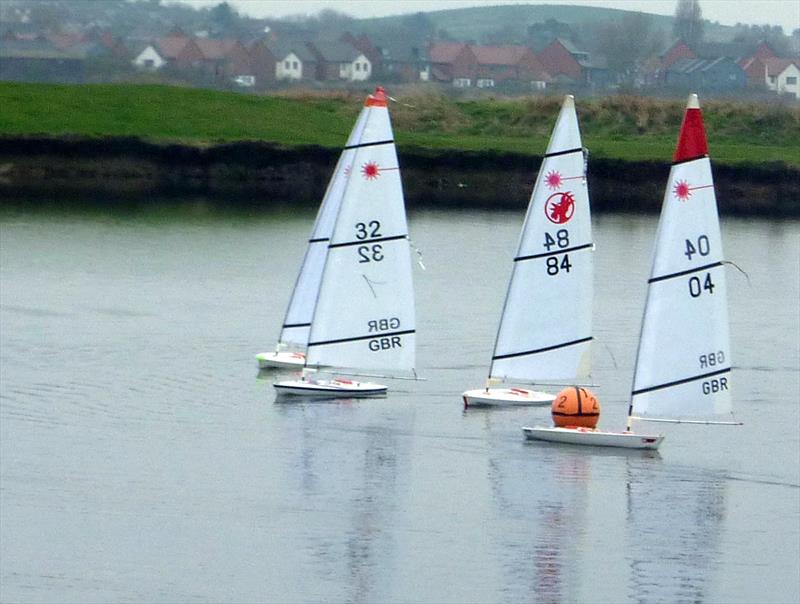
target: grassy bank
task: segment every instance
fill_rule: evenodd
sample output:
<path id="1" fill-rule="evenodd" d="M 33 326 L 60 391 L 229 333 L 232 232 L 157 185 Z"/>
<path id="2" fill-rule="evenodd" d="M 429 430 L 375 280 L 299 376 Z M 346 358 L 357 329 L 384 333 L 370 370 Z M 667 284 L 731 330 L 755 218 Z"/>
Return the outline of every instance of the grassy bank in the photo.
<path id="1" fill-rule="evenodd" d="M 335 148 L 343 144 L 364 99 L 362 94 L 330 93 L 294 93 L 267 97 L 216 91 L 149 85 L 97 85 L 75 86 L 21 84 L 2 82 L 0 86 L 0 136 L 134 136 L 156 142 L 178 142 L 202 145 L 245 140 L 261 140 L 287 145 L 318 145 Z M 401 148 L 483 150 L 539 155 L 543 154 L 561 100 L 555 97 L 457 102 L 421 89 L 412 89 L 400 94 L 391 108 L 398 143 Z M 684 103 L 624 96 L 600 99 L 576 100 L 584 141 L 594 157 L 632 161 L 645 160 L 670 161 Z M 711 102 L 703 104 L 714 163 L 726 164 L 780 162 L 800 167 L 800 108 L 771 104 Z"/>

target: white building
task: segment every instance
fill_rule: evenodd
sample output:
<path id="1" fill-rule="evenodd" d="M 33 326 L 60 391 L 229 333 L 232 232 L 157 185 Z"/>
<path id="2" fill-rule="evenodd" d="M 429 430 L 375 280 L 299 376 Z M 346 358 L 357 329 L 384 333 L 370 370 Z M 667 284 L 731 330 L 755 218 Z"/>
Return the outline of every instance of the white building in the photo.
<path id="1" fill-rule="evenodd" d="M 765 60 L 766 68 L 766 80 L 767 88 L 782 94 L 792 94 L 796 99 L 800 99 L 800 61 L 791 59 L 775 58 L 769 58 Z"/>
<path id="2" fill-rule="evenodd" d="M 154 71 L 159 69 L 166 64 L 166 60 L 161 56 L 153 45 L 147 45 L 132 61 L 135 66 L 140 69 Z"/>

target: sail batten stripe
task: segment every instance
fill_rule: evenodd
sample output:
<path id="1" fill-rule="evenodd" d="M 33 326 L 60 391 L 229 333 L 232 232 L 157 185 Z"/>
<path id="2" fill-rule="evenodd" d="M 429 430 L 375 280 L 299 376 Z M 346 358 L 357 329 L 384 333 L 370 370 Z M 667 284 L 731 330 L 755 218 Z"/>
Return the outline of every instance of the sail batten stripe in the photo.
<path id="1" fill-rule="evenodd" d="M 330 241 L 330 238 L 326 237 L 327 238 L 313 238 L 308 240 L 309 243 L 313 243 L 324 242 Z"/>
<path id="2" fill-rule="evenodd" d="M 589 243 L 569 248 L 558 249 L 557 251 L 543 253 L 523 256 L 515 257 L 513 262 L 524 261 L 568 253 L 588 248 L 592 248 L 594 244 L 592 243 Z"/>
<path id="3" fill-rule="evenodd" d="M 381 242 L 384 242 L 402 239 L 407 239 L 407 235 L 398 235 L 394 236 L 390 236 L 368 239 L 364 239 L 338 243 L 333 243 L 329 245 L 329 249 L 351 246 L 356 245 L 369 244 Z"/>
<path id="4" fill-rule="evenodd" d="M 393 332 L 382 332 L 364 336 L 359 336 L 334 340 L 314 342 L 308 342 L 307 347 L 326 345 L 330 345 L 364 340 L 368 340 L 383 337 L 408 335 L 416 333 L 414 329 L 408 330 Z"/>
<path id="5" fill-rule="evenodd" d="M 371 142 L 361 143 L 350 145 L 344 147 L 345 150 L 360 148 L 365 147 L 381 145 L 390 144 L 394 143 L 394 140 L 383 140 L 381 141 L 375 141 Z"/>
<path id="6" fill-rule="evenodd" d="M 570 154 L 578 152 L 583 152 L 583 148 L 581 147 L 560 151 L 545 154 L 544 157 L 547 158 L 553 157 Z"/>
<path id="7" fill-rule="evenodd" d="M 546 352 L 579 344 L 591 341 L 594 337 L 589 337 L 567 342 L 542 348 L 519 352 L 493 356 L 492 361 L 531 355 Z"/>
<path id="8" fill-rule="evenodd" d="M 731 372 L 731 367 L 704 374 L 693 376 L 691 377 L 641 389 L 632 391 L 632 396 L 635 396 L 648 393 L 654 391 L 672 387 L 724 374 Z"/>
<path id="9" fill-rule="evenodd" d="M 717 262 L 686 270 L 651 278 L 647 283 L 653 283 L 686 275 L 717 267 L 722 265 L 722 261 Z"/>
<path id="10" fill-rule="evenodd" d="M 310 322 L 308 323 L 287 324 L 285 324 L 281 327 L 285 328 L 293 328 L 310 327 L 311 323 Z"/>

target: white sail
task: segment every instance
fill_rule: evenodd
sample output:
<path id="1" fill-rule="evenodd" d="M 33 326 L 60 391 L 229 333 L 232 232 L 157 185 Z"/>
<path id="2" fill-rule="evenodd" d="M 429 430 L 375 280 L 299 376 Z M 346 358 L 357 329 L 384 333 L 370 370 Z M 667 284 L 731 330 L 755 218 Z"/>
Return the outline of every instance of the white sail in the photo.
<path id="1" fill-rule="evenodd" d="M 562 106 L 533 190 L 522 231 L 496 341 L 489 377 L 500 379 L 513 378 L 530 382 L 573 380 L 587 376 L 590 368 L 590 346 L 592 338 L 593 249 L 589 201 L 585 169 L 586 162 L 572 96 L 567 96 Z"/>
<path id="2" fill-rule="evenodd" d="M 336 165 L 319 209 L 300 271 L 289 303 L 279 339 L 279 346 L 296 346 L 304 349 L 308 341 L 309 331 L 320 284 L 328 246 L 348 178 L 352 170 L 352 164 L 355 153 L 354 146 L 376 141 L 364 138 L 364 129 L 370 109 L 365 106 L 359 115 Z"/>
<path id="3" fill-rule="evenodd" d="M 368 98 L 361 142 L 351 146 L 350 170 L 329 244 L 324 269 L 309 336 L 306 365 L 310 367 L 331 367 L 361 370 L 412 371 L 415 363 L 415 325 L 412 272 L 406 217 L 399 169 L 385 94 L 381 88 Z"/>
<path id="4" fill-rule="evenodd" d="M 659 223 L 636 364 L 631 405 L 634 416 L 668 418 L 722 414 L 731 412 L 730 370 L 731 366 L 724 259 L 716 201 L 702 118 L 696 95 L 691 95 L 688 103 L 664 199 Z"/>

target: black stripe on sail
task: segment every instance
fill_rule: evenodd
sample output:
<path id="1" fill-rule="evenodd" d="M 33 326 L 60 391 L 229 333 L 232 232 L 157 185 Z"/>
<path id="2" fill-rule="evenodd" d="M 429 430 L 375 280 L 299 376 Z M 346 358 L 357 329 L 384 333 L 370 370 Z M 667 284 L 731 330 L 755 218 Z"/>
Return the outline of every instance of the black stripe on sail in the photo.
<path id="1" fill-rule="evenodd" d="M 330 238 L 311 238 L 313 239 L 309 239 L 308 242 L 311 243 L 326 242 L 330 240 Z"/>
<path id="2" fill-rule="evenodd" d="M 548 257 L 560 254 L 563 254 L 580 250 L 593 247 L 593 243 L 583 244 L 583 245 L 560 249 L 555 251 L 531 255 L 516 257 L 514 258 L 514 262 L 523 261 L 541 258 Z"/>
<path id="3" fill-rule="evenodd" d="M 666 383 L 633 391 L 632 396 L 639 395 L 662 389 L 668 388 L 712 377 L 730 372 L 732 368 L 728 367 L 728 368 L 719 370 L 712 372 Z"/>
<path id="4" fill-rule="evenodd" d="M 314 342 L 309 342 L 307 345 L 308 347 L 324 345 L 329 345 L 352 342 L 354 341 L 367 340 L 383 337 L 407 335 L 415 333 L 415 330 L 404 330 L 406 331 L 388 332 L 382 332 L 364 336 L 359 336 L 355 337 L 324 341 Z"/>
<path id="5" fill-rule="evenodd" d="M 298 324 L 285 324 L 281 327 L 286 328 L 295 328 L 308 327 L 312 324 L 310 323 L 302 323 Z"/>
<path id="6" fill-rule="evenodd" d="M 674 166 L 682 164 L 687 163 L 708 157 L 707 153 L 702 155 L 700 155 L 693 157 L 688 158 L 673 162 L 671 166 Z"/>
<path id="7" fill-rule="evenodd" d="M 390 241 L 402 239 L 407 239 L 407 235 L 395 235 L 397 236 L 392 236 L 358 240 L 346 242 L 331 244 L 329 245 L 329 249 L 365 244 L 371 244 L 373 243 Z"/>
<path id="8" fill-rule="evenodd" d="M 545 154 L 545 158 L 555 157 L 558 156 L 570 154 L 578 152 L 583 152 L 583 148 L 579 147 L 580 148 L 575 148 L 567 150 L 559 151 Z"/>
<path id="9" fill-rule="evenodd" d="M 494 356 L 492 360 L 498 360 L 536 354 L 550 351 L 575 345 L 591 341 L 594 337 L 588 337 L 543 348 L 520 352 Z"/>
<path id="10" fill-rule="evenodd" d="M 648 283 L 653 283 L 669 279 L 683 276 L 717 267 L 722 266 L 722 262 L 716 262 L 710 264 L 670 274 L 654 277 L 648 280 Z"/>
<path id="11" fill-rule="evenodd" d="M 346 146 L 343 148 L 346 150 L 359 148 L 373 146 L 390 144 L 395 142 L 392 140 L 384 140 L 382 141 L 378 141 L 362 143 Z"/>

